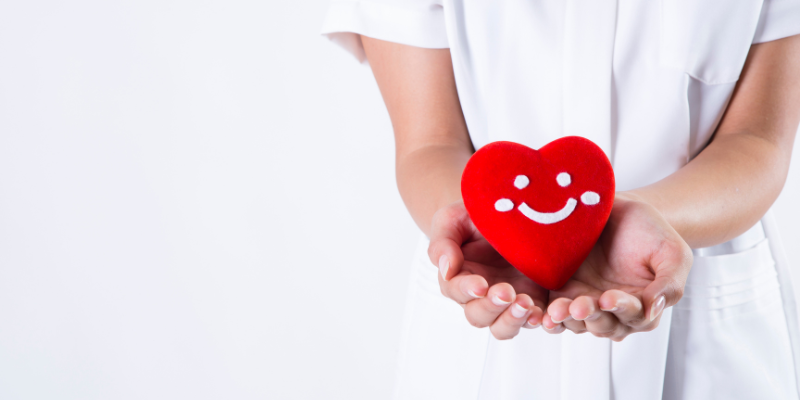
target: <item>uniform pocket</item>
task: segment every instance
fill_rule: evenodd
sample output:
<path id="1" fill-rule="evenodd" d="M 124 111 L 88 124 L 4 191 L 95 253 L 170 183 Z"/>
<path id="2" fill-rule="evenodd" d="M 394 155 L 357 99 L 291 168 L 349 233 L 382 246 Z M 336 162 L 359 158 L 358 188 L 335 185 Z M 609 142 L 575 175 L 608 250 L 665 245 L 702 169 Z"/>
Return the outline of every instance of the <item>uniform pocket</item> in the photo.
<path id="1" fill-rule="evenodd" d="M 697 256 L 688 279 L 684 296 L 673 311 L 664 399 L 684 399 L 773 398 L 788 399 L 797 397 L 792 351 L 781 296 L 781 290 L 768 240 L 764 239 L 756 247 L 738 253 L 718 256 Z"/>
<path id="2" fill-rule="evenodd" d="M 676 310 L 691 312 L 702 312 L 704 319 L 710 323 L 744 313 L 753 312 L 763 307 L 767 307 L 781 301 L 779 281 L 767 238 L 750 249 L 738 253 L 715 256 L 695 256 L 694 263 L 688 279 L 683 299 L 675 306 Z"/>
<path id="3" fill-rule="evenodd" d="M 660 56 L 660 62 L 664 67 L 680 69 L 696 79 L 708 84 L 728 83 L 737 81 L 745 61 L 757 27 L 763 0 L 662 0 L 662 10 Z"/>

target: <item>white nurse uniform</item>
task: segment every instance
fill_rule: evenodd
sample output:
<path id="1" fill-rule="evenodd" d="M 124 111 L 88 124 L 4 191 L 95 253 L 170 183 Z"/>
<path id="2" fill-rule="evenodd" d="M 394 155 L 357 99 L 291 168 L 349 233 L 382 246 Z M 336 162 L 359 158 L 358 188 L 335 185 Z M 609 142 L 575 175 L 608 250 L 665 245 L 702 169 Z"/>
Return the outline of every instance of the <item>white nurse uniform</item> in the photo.
<path id="1" fill-rule="evenodd" d="M 509 140 L 537 148 L 561 136 L 574 135 L 587 137 L 602 147 L 613 163 L 619 191 L 651 184 L 680 169 L 708 143 L 731 97 L 751 44 L 800 34 L 800 0 L 334 0 L 322 31 L 363 61 L 365 55 L 355 34 L 426 48 L 450 48 L 460 101 L 475 149 L 496 140 Z M 469 327 L 459 306 L 440 295 L 435 269 L 425 255 L 426 241 L 422 238 L 411 279 L 395 399 L 797 399 L 800 332 L 788 268 L 771 215 L 767 217 L 739 238 L 712 248 L 698 249 L 683 300 L 665 312 L 658 330 L 635 334 L 620 343 L 587 335 L 549 335 L 540 329 L 523 332 L 514 340 L 498 342 L 487 331 Z"/>

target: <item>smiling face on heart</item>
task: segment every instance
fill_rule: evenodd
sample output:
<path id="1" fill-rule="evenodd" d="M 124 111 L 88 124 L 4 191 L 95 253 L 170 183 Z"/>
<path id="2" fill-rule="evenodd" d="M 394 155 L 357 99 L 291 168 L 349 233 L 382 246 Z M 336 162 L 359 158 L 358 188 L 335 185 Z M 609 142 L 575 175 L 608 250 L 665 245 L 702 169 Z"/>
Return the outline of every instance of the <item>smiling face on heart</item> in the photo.
<path id="1" fill-rule="evenodd" d="M 582 263 L 597 240 L 610 214 L 614 196 L 614 178 L 610 163 L 602 150 L 587 139 L 576 137 L 566 137 L 550 143 L 538 151 L 519 144 L 508 142 L 495 142 L 485 146 L 475 153 L 466 166 L 462 178 L 462 193 L 465 205 L 476 227 L 504 258 L 534 281 L 549 289 L 559 289 Z"/>
<path id="2" fill-rule="evenodd" d="M 540 212 L 533 209 L 524 202 L 520 203 L 518 210 L 526 217 L 535 222 L 542 224 L 551 224 L 561 222 L 572 214 L 578 203 L 574 198 L 569 198 L 563 208 L 555 212 Z M 590 191 L 586 191 L 580 197 L 583 204 L 588 205 L 597 205 L 601 199 L 597 193 Z M 495 202 L 495 209 L 500 212 L 506 212 L 514 209 L 514 202 L 508 198 L 503 198 Z M 571 177 L 567 172 L 562 172 L 555 178 L 561 188 L 571 185 Z M 519 175 L 515 177 L 514 186 L 519 189 L 524 189 L 528 186 L 530 181 L 528 177 L 524 175 Z"/>

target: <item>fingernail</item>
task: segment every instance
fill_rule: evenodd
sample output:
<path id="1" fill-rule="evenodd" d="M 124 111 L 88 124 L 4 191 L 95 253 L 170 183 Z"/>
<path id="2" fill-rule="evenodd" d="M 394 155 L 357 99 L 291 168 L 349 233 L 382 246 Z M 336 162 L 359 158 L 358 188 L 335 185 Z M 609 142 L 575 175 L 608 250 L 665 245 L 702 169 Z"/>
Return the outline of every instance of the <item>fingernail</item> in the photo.
<path id="1" fill-rule="evenodd" d="M 470 289 L 470 290 L 467 291 L 467 294 L 472 297 L 477 299 L 480 298 L 485 297 L 483 296 L 478 296 L 478 295 L 474 293 L 474 291 Z"/>
<path id="2" fill-rule="evenodd" d="M 501 298 L 497 295 L 493 295 L 491 299 L 492 303 L 498 306 L 502 306 L 507 305 L 512 301 L 507 301 L 500 299 Z"/>
<path id="3" fill-rule="evenodd" d="M 528 313 L 528 309 L 524 308 L 520 304 L 516 303 L 512 306 L 511 311 L 511 313 L 513 317 L 518 318 L 522 318 Z"/>
<path id="4" fill-rule="evenodd" d="M 596 312 L 589 315 L 585 318 L 584 317 L 584 321 L 592 321 L 600 317 L 601 314 L 597 312 Z"/>
<path id="5" fill-rule="evenodd" d="M 548 328 L 544 325 L 542 323 L 542 328 L 550 332 L 554 332 L 558 331 L 561 326 L 562 325 L 557 325 L 552 328 Z"/>
<path id="6" fill-rule="evenodd" d="M 651 307 L 650 320 L 651 322 L 658 317 L 663 310 L 665 306 L 665 297 L 666 296 L 662 295 L 655 301 Z"/>
<path id="7" fill-rule="evenodd" d="M 559 321 L 554 320 L 552 321 L 556 324 L 559 324 L 563 322 L 573 320 L 574 318 L 570 315 L 563 320 Z M 552 320 L 552 317 L 551 318 Z"/>
<path id="8" fill-rule="evenodd" d="M 541 324 L 537 323 L 538 324 L 532 324 L 528 321 L 527 321 L 524 326 L 525 328 L 532 329 L 538 328 Z"/>
<path id="9" fill-rule="evenodd" d="M 445 281 L 447 280 L 446 276 L 450 266 L 448 258 L 446 255 L 442 255 L 439 260 L 439 262 L 438 266 L 442 277 Z"/>
<path id="10" fill-rule="evenodd" d="M 609 312 L 615 312 L 619 310 L 619 307 L 617 306 L 612 307 L 614 308 L 609 309 L 605 309 L 601 308 L 602 311 Z"/>
<path id="11" fill-rule="evenodd" d="M 587 317 L 579 318 L 569 315 L 577 321 L 581 321 L 588 320 L 595 314 L 598 314 L 595 310 L 593 306 L 591 310 L 586 316 Z"/>

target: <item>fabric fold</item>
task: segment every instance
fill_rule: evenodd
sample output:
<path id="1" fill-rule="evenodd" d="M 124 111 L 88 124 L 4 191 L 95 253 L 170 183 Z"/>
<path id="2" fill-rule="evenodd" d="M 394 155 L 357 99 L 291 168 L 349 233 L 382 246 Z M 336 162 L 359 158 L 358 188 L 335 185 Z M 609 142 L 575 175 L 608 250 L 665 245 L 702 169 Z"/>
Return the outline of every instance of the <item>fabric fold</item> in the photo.
<path id="1" fill-rule="evenodd" d="M 366 56 L 358 34 L 382 40 L 423 48 L 449 48 L 442 6 L 434 3 L 423 1 L 410 2 L 388 1 L 380 2 L 372 1 L 331 2 L 321 33 L 356 57 L 359 62 L 366 62 Z"/>

